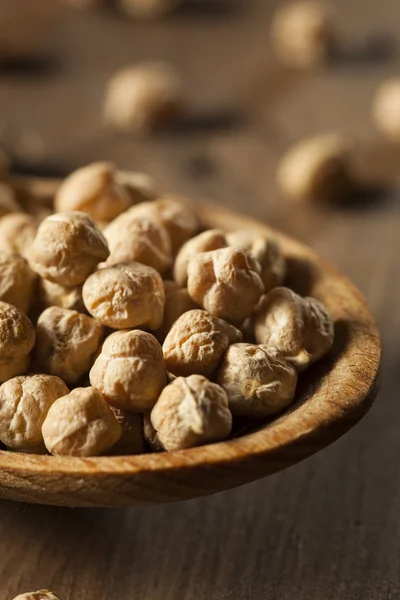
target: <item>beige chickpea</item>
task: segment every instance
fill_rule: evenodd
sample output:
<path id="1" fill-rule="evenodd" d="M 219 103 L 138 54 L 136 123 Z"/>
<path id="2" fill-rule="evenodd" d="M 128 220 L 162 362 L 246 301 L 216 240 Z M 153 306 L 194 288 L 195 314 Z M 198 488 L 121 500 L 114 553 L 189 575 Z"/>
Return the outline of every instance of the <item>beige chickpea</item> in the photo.
<path id="1" fill-rule="evenodd" d="M 239 325 L 252 314 L 265 289 L 260 276 L 261 267 L 251 253 L 239 248 L 229 247 L 213 251 L 198 254 L 191 259 L 188 265 L 188 293 L 194 301 L 214 316 L 222 318 L 231 323 Z"/>
<path id="2" fill-rule="evenodd" d="M 131 203 L 130 195 L 123 185 L 118 182 L 118 173 L 115 165 L 107 162 L 97 162 L 78 169 L 69 175 L 60 186 L 55 197 L 54 206 L 56 212 L 79 211 L 89 214 L 95 221 L 106 222 L 111 221 L 130 207 Z"/>
<path id="3" fill-rule="evenodd" d="M 28 259 L 32 244 L 36 235 L 37 227 L 34 217 L 26 213 L 20 212 L 13 212 L 4 216 L 0 220 L 0 251 L 5 251 L 18 254 Z"/>
<path id="4" fill-rule="evenodd" d="M 151 413 L 151 422 L 157 435 L 157 439 L 165 450 L 171 451 L 189 448 L 226 439 L 230 435 L 232 424 L 232 416 L 228 406 L 228 399 L 224 390 L 218 385 L 199 375 L 192 375 L 186 378 L 180 377 L 166 387 L 161 394 Z"/>
<path id="5" fill-rule="evenodd" d="M 44 451 L 44 446 L 41 428 L 50 407 L 56 399 L 69 393 L 68 389 L 64 382 L 57 377 L 41 374 L 30 376 L 21 376 L 13 378 L 4 383 L 0 387 L 0 440 L 10 449 L 19 451 L 39 453 Z"/>
<path id="6" fill-rule="evenodd" d="M 46 218 L 40 225 L 31 249 L 30 258 L 31 267 L 42 277 L 64 286 L 74 286 L 83 282 L 94 270 L 99 263 L 107 259 L 109 252 L 106 240 L 89 216 L 81 212 L 67 212 L 52 215 Z"/>
<path id="7" fill-rule="evenodd" d="M 10 213 L 21 211 L 21 207 L 18 202 L 16 198 L 15 194 L 12 188 L 6 183 L 0 182 L 0 218 L 1 218 Z M 0 159 L 0 178 L 1 176 L 1 157 Z"/>
<path id="8" fill-rule="evenodd" d="M 155 337 L 148 333 L 138 330 L 119 331 L 112 334 L 107 338 L 90 372 L 90 384 L 102 392 L 109 403 L 119 409 L 134 412 L 143 412 L 153 407 L 160 393 L 167 383 L 167 375 L 163 360 L 163 355 L 161 347 Z"/>
<path id="9" fill-rule="evenodd" d="M 117 172 L 116 181 L 124 187 L 130 196 L 131 205 L 135 205 L 139 203 L 156 199 L 159 194 L 157 183 L 151 176 L 145 173 L 133 171 L 120 171 Z"/>
<path id="10" fill-rule="evenodd" d="M 280 162 L 277 173 L 277 184 L 281 192 L 288 198 L 294 201 L 315 200 L 338 200 L 345 199 L 355 183 L 354 164 L 352 143 L 345 135 L 333 133 L 308 138 L 299 142 L 289 149 Z"/>
<path id="11" fill-rule="evenodd" d="M 231 345 L 227 351 L 217 377 L 217 382 L 226 391 L 229 401 L 229 407 L 233 414 L 254 418 L 261 418 L 279 413 L 291 403 L 294 397 L 297 381 L 297 374 L 294 368 L 283 358 L 274 352 L 268 353 L 268 347 L 242 343 Z"/>
<path id="12" fill-rule="evenodd" d="M 101 392 L 91 387 L 75 389 L 67 395 L 57 399 L 50 408 L 42 427 L 43 438 L 47 449 L 52 455 L 85 456 L 96 456 L 108 452 L 118 441 L 122 435 L 122 429 Z"/>
<path id="13" fill-rule="evenodd" d="M 14 600 L 62 600 L 55 593 L 50 591 L 51 590 L 43 589 L 36 592 L 30 592 L 21 594 L 17 596 Z"/>
<path id="14" fill-rule="evenodd" d="M 279 60 L 287 66 L 300 69 L 318 66 L 331 57 L 337 45 L 337 39 L 335 25 L 332 12 L 328 4 L 322 1 L 310 0 L 303 0 L 287 3 L 277 9 L 272 22 L 271 33 L 271 40 L 274 52 Z"/>
<path id="15" fill-rule="evenodd" d="M 40 278 L 39 283 L 39 293 L 40 303 L 43 308 L 54 306 L 71 310 L 76 310 L 82 313 L 86 312 L 82 296 L 82 285 L 74 286 L 71 287 L 62 285 Z"/>
<path id="16" fill-rule="evenodd" d="M 334 324 L 325 306 L 317 300 L 309 297 L 303 298 L 291 290 L 283 287 L 272 290 L 265 298 L 260 309 L 255 317 L 255 334 L 257 342 L 264 345 L 270 349 L 275 350 L 294 366 L 298 371 L 302 371 L 323 357 L 332 347 L 334 339 Z"/>
<path id="17" fill-rule="evenodd" d="M 198 308 L 196 304 L 189 295 L 186 288 L 180 288 L 176 282 L 166 280 L 168 281 L 164 281 L 165 301 L 163 319 L 161 327 L 155 331 L 155 335 L 161 343 L 164 341 L 175 321 L 183 314 L 188 311 Z"/>
<path id="18" fill-rule="evenodd" d="M 152 330 L 158 329 L 162 325 L 165 298 L 163 282 L 158 272 L 150 267 L 137 263 L 116 264 L 118 265 L 97 271 L 86 280 L 82 291 L 84 304 L 88 312 L 96 319 L 103 324 L 114 329 L 122 329 L 140 327 L 147 327 Z"/>
<path id="19" fill-rule="evenodd" d="M 175 255 L 183 244 L 198 233 L 200 225 L 197 217 L 194 211 L 188 206 L 178 199 L 172 196 L 163 196 L 157 200 L 150 202 L 140 203 L 130 210 L 131 215 L 135 215 L 140 218 L 151 218 L 162 225 L 167 231 L 170 237 L 173 255 Z"/>
<path id="20" fill-rule="evenodd" d="M 188 376 L 194 374 L 198 374 L 210 377 L 218 367 L 226 350 L 230 344 L 240 341 L 242 336 L 241 332 L 221 319 L 214 317 L 205 311 L 197 309 L 186 312 L 176 320 L 166 338 L 163 345 L 164 361 L 168 371 L 177 376 Z"/>
<path id="21" fill-rule="evenodd" d="M 162 63 L 150 63 L 144 65 L 124 68 L 116 73 L 109 82 L 104 105 L 104 120 L 116 129 L 124 132 L 139 133 L 145 133 L 165 125 L 176 119 L 184 111 L 184 87 L 179 75 L 172 66 Z"/>
<path id="22" fill-rule="evenodd" d="M 277 286 L 282 284 L 286 273 L 286 266 L 282 251 L 278 242 L 272 234 L 249 230 L 238 230 L 227 234 L 227 240 L 229 245 L 237 248 L 243 248 L 251 253 L 261 266 L 261 271 L 260 275 L 266 292 Z"/>
<path id="23" fill-rule="evenodd" d="M 28 368 L 30 360 L 29 355 L 35 344 L 35 331 L 31 322 L 27 316 L 14 306 L 4 302 L 0 302 L 0 384 L 15 376 L 25 373 Z"/>
<path id="24" fill-rule="evenodd" d="M 123 455 L 144 454 L 147 450 L 144 436 L 143 415 L 134 413 L 123 411 L 111 406 L 111 409 L 115 417 L 122 429 L 122 435 L 120 439 L 112 448 L 112 454 L 121 456 Z"/>
<path id="25" fill-rule="evenodd" d="M 148 216 L 139 215 L 135 214 L 136 206 L 118 217 L 103 230 L 104 235 L 107 241 L 110 251 L 110 255 L 106 263 L 107 267 L 124 262 L 139 262 L 155 269 L 163 275 L 170 267 L 172 263 L 172 250 L 170 237 L 165 227 L 160 223 Z"/>
<path id="26" fill-rule="evenodd" d="M 120 9 L 126 16 L 135 18 L 146 19 L 153 19 L 162 17 L 176 8 L 181 2 L 181 0 L 118 0 L 118 5 Z"/>
<path id="27" fill-rule="evenodd" d="M 36 338 L 35 357 L 37 370 L 61 377 L 67 384 L 74 384 L 90 369 L 93 363 L 94 357 L 100 346 L 103 338 L 104 332 L 103 326 L 97 321 L 88 316 L 75 311 L 54 306 L 46 309 L 39 317 L 36 328 Z"/>
<path id="28" fill-rule="evenodd" d="M 0 301 L 6 302 L 15 306 L 22 312 L 28 313 L 32 304 L 37 276 L 31 269 L 27 261 L 21 256 L 0 251 Z"/>
<path id="29" fill-rule="evenodd" d="M 190 260 L 199 253 L 215 250 L 226 247 L 228 244 L 225 233 L 221 230 L 217 229 L 213 229 L 204 231 L 186 242 L 180 249 L 176 257 L 173 270 L 174 278 L 181 287 L 185 287 L 187 284 L 187 267 Z"/>
<path id="30" fill-rule="evenodd" d="M 393 142 L 400 142 L 400 77 L 384 81 L 378 88 L 375 94 L 372 110 L 375 123 L 383 135 Z"/>

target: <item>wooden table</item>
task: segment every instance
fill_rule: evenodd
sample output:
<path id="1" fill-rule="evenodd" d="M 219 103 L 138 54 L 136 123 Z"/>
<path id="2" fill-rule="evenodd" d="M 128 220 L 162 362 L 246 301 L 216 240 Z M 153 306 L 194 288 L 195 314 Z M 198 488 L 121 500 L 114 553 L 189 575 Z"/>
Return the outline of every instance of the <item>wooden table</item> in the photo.
<path id="1" fill-rule="evenodd" d="M 156 176 L 162 186 L 180 193 L 213 200 L 265 220 L 308 242 L 351 277 L 365 294 L 378 319 L 384 343 L 383 387 L 374 408 L 361 424 L 330 448 L 301 464 L 265 480 L 223 494 L 181 504 L 143 509 L 106 510 L 68 509 L 0 503 L 0 596 L 6 600 L 23 591 L 46 587 L 55 589 L 64 600 L 325 600 L 394 600 L 400 598 L 400 464 L 398 383 L 400 363 L 400 263 L 398 259 L 399 195 L 393 188 L 349 209 L 292 208 L 277 195 L 273 177 L 279 156 L 290 143 L 306 134 L 340 128 L 354 135 L 368 147 L 377 143 L 370 115 L 371 96 L 379 80 L 398 70 L 393 45 L 400 20 L 400 4 L 394 0 L 335 0 L 344 47 L 340 61 L 321 73 L 288 75 L 275 64 L 268 47 L 268 24 L 274 2 L 246 0 L 243 9 L 233 0 L 216 4 L 210 0 L 198 0 L 177 16 L 156 24 L 131 24 L 110 13 L 74 15 L 64 21 L 58 45 L 61 57 L 44 65 L 4 71 L 0 74 L 0 105 L 2 143 L 11 150 L 20 170 L 57 175 L 95 159 L 113 159 L 123 168 L 145 169 Z M 141 140 L 113 136 L 101 127 L 102 94 L 109 76 L 120 66 L 143 59 L 161 58 L 177 64 L 188 82 L 194 115 L 179 131 Z"/>

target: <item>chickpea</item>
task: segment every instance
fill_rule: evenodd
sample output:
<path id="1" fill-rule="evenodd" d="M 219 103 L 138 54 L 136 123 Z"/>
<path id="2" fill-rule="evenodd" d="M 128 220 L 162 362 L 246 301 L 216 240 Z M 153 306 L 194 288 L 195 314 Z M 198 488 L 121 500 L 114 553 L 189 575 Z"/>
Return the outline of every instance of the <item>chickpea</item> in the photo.
<path id="1" fill-rule="evenodd" d="M 119 331 L 112 334 L 106 339 L 101 351 L 90 372 L 90 383 L 102 392 L 107 401 L 112 405 L 122 410 L 136 412 L 143 412 L 152 408 L 160 393 L 167 383 L 167 375 L 163 360 L 163 355 L 161 347 L 155 337 L 148 333 L 138 330 L 131 331 Z"/>
<path id="2" fill-rule="evenodd" d="M 183 84 L 179 75 L 171 65 L 161 63 L 152 63 L 139 66 L 125 68 L 117 72 L 109 82 L 104 107 L 104 120 L 117 130 L 133 133 L 147 133 L 152 130 L 164 126 L 177 118 L 184 111 L 184 95 Z"/>
<path id="3" fill-rule="evenodd" d="M 17 596 L 14 600 L 62 600 L 54 593 L 47 589 L 43 589 L 36 592 L 24 593 Z"/>
<path id="4" fill-rule="evenodd" d="M 66 383 L 73 384 L 89 371 L 93 363 L 94 357 L 100 346 L 103 338 L 104 332 L 103 326 L 97 321 L 88 316 L 75 311 L 52 306 L 46 309 L 40 316 L 37 323 L 35 355 L 37 370 L 61 377 Z"/>
<path id="5" fill-rule="evenodd" d="M 41 453 L 45 450 L 41 429 L 45 418 L 50 407 L 56 399 L 69 393 L 68 389 L 64 382 L 57 377 L 41 374 L 30 376 L 21 376 L 13 378 L 4 383 L 0 387 L 0 440 L 10 449 L 19 451 Z"/>
<path id="6" fill-rule="evenodd" d="M 0 251 L 0 301 L 6 302 L 15 306 L 23 313 L 28 313 L 32 304 L 37 276 L 31 269 L 27 261 L 19 255 Z"/>
<path id="7" fill-rule="evenodd" d="M 129 193 L 118 181 L 118 173 L 114 163 L 100 162 L 91 164 L 75 171 L 66 178 L 60 187 L 55 198 L 55 212 L 79 211 L 89 214 L 95 221 L 106 222 L 111 221 L 130 207 L 131 201 Z"/>
<path id="8" fill-rule="evenodd" d="M 95 456 L 100 455 L 110 450 L 122 436 L 122 429 L 100 391 L 90 387 L 75 389 L 67 395 L 57 399 L 50 408 L 42 427 L 43 438 L 47 449 L 52 455 L 69 456 Z"/>
<path id="9" fill-rule="evenodd" d="M 225 233 L 222 230 L 216 229 L 208 230 L 201 233 L 184 243 L 176 257 L 173 271 L 175 280 L 181 287 L 185 287 L 187 284 L 187 268 L 190 261 L 193 257 L 200 253 L 211 251 L 226 247 L 228 244 Z"/>
<path id="10" fill-rule="evenodd" d="M 82 292 L 84 304 L 89 313 L 102 324 L 115 329 L 122 329 L 140 327 L 147 327 L 155 331 L 162 325 L 165 297 L 163 283 L 161 277 L 158 272 L 150 267 L 137 263 L 126 263 L 103 269 L 92 274 L 85 282 Z"/>
<path id="11" fill-rule="evenodd" d="M 230 344 L 241 340 L 241 332 L 231 325 L 220 319 L 211 315 L 205 311 L 197 309 L 186 312 L 176 320 L 166 338 L 163 345 L 164 361 L 168 371 L 178 376 L 188 376 L 194 374 L 199 374 L 210 377 L 218 367 L 226 350 Z"/>
<path id="12" fill-rule="evenodd" d="M 82 313 L 86 312 L 82 296 L 82 285 L 74 286 L 64 286 L 41 278 L 39 281 L 39 290 L 40 302 L 43 308 L 47 308 L 52 306 L 56 306 L 61 308 L 78 311 Z"/>
<path id="13" fill-rule="evenodd" d="M 18 254 L 28 259 L 33 241 L 36 235 L 37 228 L 35 219 L 29 214 L 21 212 L 13 212 L 3 216 L 0 220 L 0 251 L 6 251 L 12 253 Z"/>
<path id="14" fill-rule="evenodd" d="M 217 382 L 226 391 L 229 401 L 229 407 L 233 414 L 254 418 L 261 418 L 279 413 L 291 403 L 294 397 L 297 381 L 297 375 L 295 370 L 286 360 L 275 353 L 268 353 L 268 346 L 259 346 L 250 344 L 241 343 L 231 345 L 227 351 L 217 377 Z"/>
<path id="15" fill-rule="evenodd" d="M 393 142 L 400 142 L 400 78 L 392 78 L 382 83 L 378 88 L 376 92 L 373 104 L 373 117 L 377 126 L 383 135 Z"/>
<path id="16" fill-rule="evenodd" d="M 30 360 L 29 355 L 35 344 L 35 333 L 33 325 L 26 315 L 14 306 L 4 302 L 0 302 L 0 384 L 15 376 L 23 374 L 28 368 Z"/>
<path id="17" fill-rule="evenodd" d="M 65 286 L 74 286 L 82 283 L 101 261 L 106 260 L 109 254 L 106 240 L 89 216 L 81 212 L 67 212 L 52 215 L 46 218 L 40 225 L 31 250 L 30 262 L 32 267 L 41 277 Z"/>

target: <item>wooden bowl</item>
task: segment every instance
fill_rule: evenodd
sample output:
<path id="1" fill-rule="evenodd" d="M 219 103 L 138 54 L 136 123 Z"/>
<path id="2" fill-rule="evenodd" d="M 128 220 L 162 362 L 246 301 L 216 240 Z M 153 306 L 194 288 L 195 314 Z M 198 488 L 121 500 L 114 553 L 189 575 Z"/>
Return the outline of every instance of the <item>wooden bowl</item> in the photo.
<path id="1" fill-rule="evenodd" d="M 78 458 L 31 455 L 0 451 L 0 497 L 34 503 L 76 506 L 123 506 L 155 504 L 189 499 L 229 489 L 255 480 L 290 466 L 320 450 L 345 433 L 367 412 L 377 394 L 381 354 L 379 336 L 372 316 L 362 296 L 348 280 L 318 257 L 311 249 L 279 232 L 275 232 L 283 248 L 288 264 L 288 285 L 302 294 L 309 294 L 323 301 L 329 309 L 335 321 L 335 344 L 328 356 L 300 377 L 295 403 L 275 420 L 263 422 L 236 439 L 178 452 L 119 457 Z M 198 211 L 206 227 L 218 227 L 228 230 L 243 228 L 268 229 L 265 225 L 223 208 L 202 204 Z M 44 187 L 48 196 L 56 184 L 49 182 Z M 34 182 L 27 186 L 39 190 L 42 184 Z"/>

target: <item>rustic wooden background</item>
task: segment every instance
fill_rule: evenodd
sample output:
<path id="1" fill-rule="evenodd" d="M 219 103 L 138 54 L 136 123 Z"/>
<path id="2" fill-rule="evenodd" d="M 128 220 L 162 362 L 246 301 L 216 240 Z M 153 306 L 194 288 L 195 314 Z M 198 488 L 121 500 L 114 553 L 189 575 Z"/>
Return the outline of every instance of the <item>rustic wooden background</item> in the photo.
<path id="1" fill-rule="evenodd" d="M 44 587 L 54 588 L 64 600 L 337 600 L 396 600 L 400 598 L 400 453 L 398 384 L 400 364 L 400 263 L 398 259 L 399 195 L 394 184 L 345 209 L 292 208 L 277 195 L 273 175 L 280 153 L 293 141 L 306 134 L 340 128 L 355 135 L 366 148 L 381 148 L 370 117 L 371 96 L 378 82 L 389 74 L 398 73 L 400 5 L 396 0 L 335 0 L 343 43 L 341 55 L 330 68 L 315 74 L 288 74 L 275 64 L 268 46 L 268 25 L 274 1 L 244 0 L 242 6 L 233 0 L 189 0 L 187 9 L 161 23 L 132 24 L 108 12 L 73 15 L 65 19 L 57 43 L 59 54 L 42 64 L 29 64 L 0 71 L 0 142 L 11 151 L 20 171 L 57 175 L 95 159 L 114 159 L 121 167 L 148 170 L 168 189 L 217 202 L 245 211 L 306 241 L 353 279 L 367 297 L 379 323 L 384 344 L 383 388 L 373 409 L 360 425 L 331 447 L 296 467 L 254 484 L 216 496 L 169 506 L 115 510 L 67 509 L 0 503 L 0 597 L 9 600 L 19 592 Z M 103 90 L 110 75 L 119 67 L 136 60 L 162 58 L 177 64 L 187 80 L 194 114 L 178 131 L 142 140 L 115 137 L 102 129 L 100 116 Z M 400 172 L 394 160 L 391 173 Z"/>

